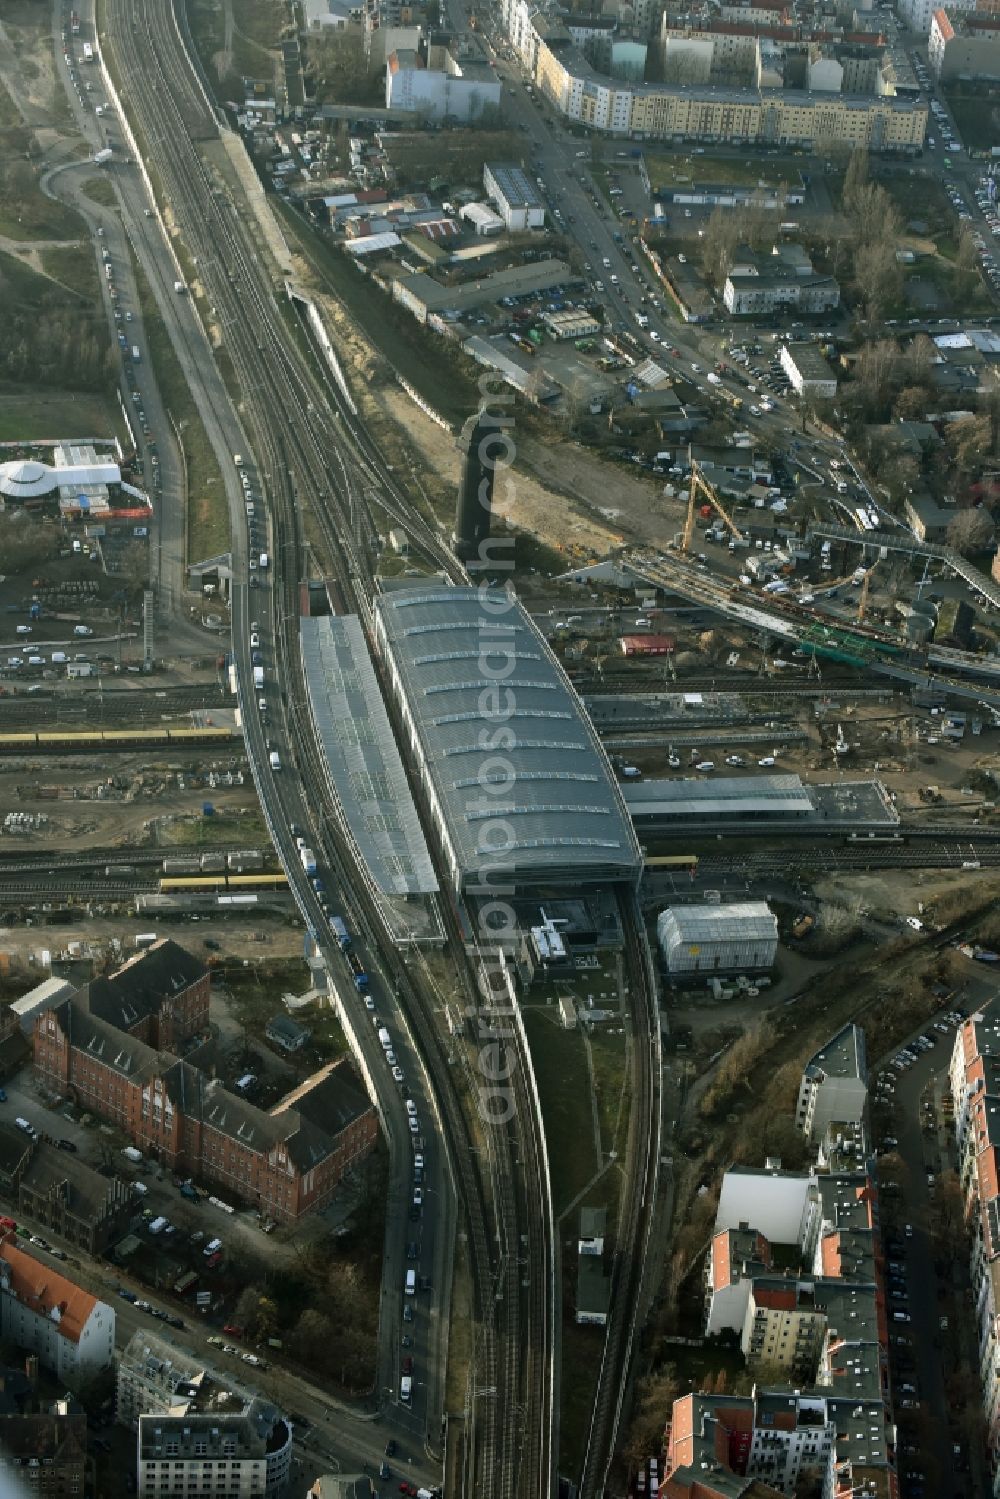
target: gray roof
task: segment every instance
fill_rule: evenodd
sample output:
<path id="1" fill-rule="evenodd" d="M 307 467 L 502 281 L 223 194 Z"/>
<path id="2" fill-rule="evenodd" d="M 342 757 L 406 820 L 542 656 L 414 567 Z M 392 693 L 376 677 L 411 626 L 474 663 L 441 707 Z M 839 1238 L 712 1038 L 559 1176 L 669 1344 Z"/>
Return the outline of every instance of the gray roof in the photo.
<path id="1" fill-rule="evenodd" d="M 509 867 L 515 880 L 534 884 L 570 879 L 636 879 L 641 856 L 621 795 L 593 727 L 548 645 L 517 599 L 502 590 L 470 587 L 429 589 L 425 586 L 382 596 L 377 602 L 377 629 L 384 637 L 399 692 L 417 740 L 461 881 L 483 868 Z M 492 847 L 503 833 L 510 839 L 504 847 Z"/>
<path id="2" fill-rule="evenodd" d="M 577 278 L 567 263 L 556 258 L 546 258 L 540 261 L 510 267 L 454 285 L 444 285 L 425 272 L 399 277 L 399 284 L 430 312 L 465 311 L 496 301 L 505 296 L 522 296 L 560 286 Z"/>
<path id="3" fill-rule="evenodd" d="M 785 347 L 796 368 L 804 379 L 812 380 L 836 378 L 836 373 L 816 344 L 805 341 L 788 342 Z"/>
<path id="4" fill-rule="evenodd" d="M 316 1086 L 322 1088 L 329 1105 L 322 1126 L 308 1117 L 308 1088 L 292 1095 L 295 1105 L 266 1113 L 238 1095 L 228 1092 L 217 1078 L 209 1078 L 199 1068 L 168 1053 L 159 1052 L 89 1012 L 86 988 L 53 1011 L 70 1044 L 133 1083 L 161 1078 L 168 1097 L 187 1117 L 201 1120 L 205 1129 L 211 1128 L 257 1152 L 266 1152 L 283 1142 L 295 1167 L 308 1172 L 339 1148 L 334 1130 L 340 1131 L 370 1108 L 366 1095 L 353 1082 L 346 1059 L 341 1059 Z"/>
<path id="5" fill-rule="evenodd" d="M 810 1059 L 806 1069 L 813 1068 L 830 1077 L 867 1079 L 867 1071 L 864 1034 L 856 1024 L 848 1023 L 816 1052 Z"/>
<path id="6" fill-rule="evenodd" d="M 797 775 L 776 774 L 744 777 L 714 777 L 710 779 L 693 779 L 635 781 L 622 787 L 625 802 L 633 818 L 657 816 L 698 817 L 755 813 L 809 815 L 815 811 L 811 798 Z"/>
<path id="7" fill-rule="evenodd" d="M 542 208 L 544 204 L 529 176 L 522 168 L 512 163 L 487 163 L 487 169 L 497 190 L 511 208 Z"/>
<path id="8" fill-rule="evenodd" d="M 774 940 L 776 933 L 776 919 L 765 902 L 760 900 L 729 904 L 697 904 L 669 907 L 661 913 L 658 923 L 661 941 L 668 932 L 671 937 L 686 943 L 700 943 Z"/>
<path id="9" fill-rule="evenodd" d="M 300 625 L 302 659 L 311 711 L 323 748 L 326 768 L 345 821 L 366 868 L 382 893 L 398 895 L 428 894 L 437 890 L 438 884 L 359 620 L 355 616 L 337 617 L 302 618 Z"/>

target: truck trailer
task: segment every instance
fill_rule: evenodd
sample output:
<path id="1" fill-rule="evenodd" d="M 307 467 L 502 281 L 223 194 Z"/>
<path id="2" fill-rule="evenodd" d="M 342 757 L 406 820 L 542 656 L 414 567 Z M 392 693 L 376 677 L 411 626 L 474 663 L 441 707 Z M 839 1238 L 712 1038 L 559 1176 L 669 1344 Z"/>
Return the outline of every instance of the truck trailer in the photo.
<path id="1" fill-rule="evenodd" d="M 304 870 L 309 877 L 315 875 L 317 866 L 315 856 L 312 850 L 308 847 L 303 846 L 299 851 L 300 859 Z"/>

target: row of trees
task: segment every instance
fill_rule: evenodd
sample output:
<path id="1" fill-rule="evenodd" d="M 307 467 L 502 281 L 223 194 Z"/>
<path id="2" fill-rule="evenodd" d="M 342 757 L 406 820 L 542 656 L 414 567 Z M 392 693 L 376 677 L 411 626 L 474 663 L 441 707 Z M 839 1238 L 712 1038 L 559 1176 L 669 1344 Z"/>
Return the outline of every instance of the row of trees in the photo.
<path id="1" fill-rule="evenodd" d="M 75 307 L 57 295 L 38 308 L 18 310 L 9 306 L 0 322 L 0 380 L 73 390 L 97 390 L 109 387 L 116 380 L 117 360 L 108 341 L 106 326 L 89 307 Z M 4 296 L 3 281 L 0 277 L 0 302 Z"/>
<path id="2" fill-rule="evenodd" d="M 848 244 L 850 249 L 854 290 L 869 322 L 881 321 L 890 306 L 901 297 L 903 276 L 896 254 L 897 242 L 902 226 L 898 209 L 886 189 L 869 178 L 868 155 L 865 149 L 859 148 L 852 154 L 845 173 L 842 203 L 849 230 Z"/>

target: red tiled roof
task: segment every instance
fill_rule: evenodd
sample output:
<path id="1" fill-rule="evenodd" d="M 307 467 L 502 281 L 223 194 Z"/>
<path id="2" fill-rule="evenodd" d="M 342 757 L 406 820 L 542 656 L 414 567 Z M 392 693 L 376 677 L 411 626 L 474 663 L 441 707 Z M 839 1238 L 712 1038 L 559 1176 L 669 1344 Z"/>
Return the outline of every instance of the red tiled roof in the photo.
<path id="1" fill-rule="evenodd" d="M 35 1312 L 46 1316 L 55 1308 L 59 1308 L 58 1332 L 73 1342 L 78 1344 L 83 1328 L 98 1302 L 95 1297 L 61 1275 L 53 1271 L 16 1246 L 10 1238 L 0 1242 L 0 1257 L 10 1268 L 11 1289 L 21 1304 Z"/>

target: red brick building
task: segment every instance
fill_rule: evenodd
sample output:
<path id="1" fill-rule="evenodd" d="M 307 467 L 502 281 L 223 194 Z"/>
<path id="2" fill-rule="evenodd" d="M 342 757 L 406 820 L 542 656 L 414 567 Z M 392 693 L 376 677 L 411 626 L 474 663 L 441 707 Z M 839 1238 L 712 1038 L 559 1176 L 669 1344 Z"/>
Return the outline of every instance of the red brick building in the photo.
<path id="1" fill-rule="evenodd" d="M 94 979 L 87 987 L 90 1013 L 158 1050 L 178 1052 L 192 1039 L 208 1032 L 209 1022 L 210 974 L 203 963 L 172 940 L 163 938 L 146 950 L 137 953 L 111 976 Z"/>
<path id="2" fill-rule="evenodd" d="M 107 982 L 114 986 L 128 972 L 127 986 L 116 989 L 117 1014 L 133 1028 L 120 1027 L 105 1018 L 112 1003 L 103 989 L 98 996 L 104 1015 L 93 1012 L 94 983 L 35 1019 L 33 1062 L 42 1085 L 117 1125 L 136 1146 L 171 1169 L 220 1187 L 223 1195 L 255 1205 L 265 1216 L 284 1223 L 326 1206 L 347 1168 L 371 1149 L 377 1136 L 377 1115 L 345 1060 L 331 1065 L 269 1114 L 231 1093 L 193 1064 L 148 1044 L 137 1032 L 152 1027 L 197 1033 L 207 1028 L 207 996 L 201 1020 L 200 979 L 177 985 L 159 1008 L 155 1003 L 139 958 Z M 142 956 L 151 957 L 163 943 Z"/>

